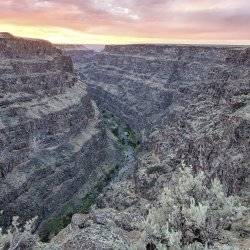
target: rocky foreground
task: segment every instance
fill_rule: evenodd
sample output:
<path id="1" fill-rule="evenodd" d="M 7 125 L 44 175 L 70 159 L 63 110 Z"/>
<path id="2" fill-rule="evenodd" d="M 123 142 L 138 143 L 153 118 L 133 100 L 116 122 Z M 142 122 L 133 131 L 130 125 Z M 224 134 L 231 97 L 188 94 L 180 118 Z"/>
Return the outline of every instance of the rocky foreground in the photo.
<path id="1" fill-rule="evenodd" d="M 77 203 L 105 174 L 107 166 L 112 166 L 121 161 L 117 145 L 107 134 L 100 118 L 100 112 L 87 93 L 85 84 L 78 80 L 74 72 L 71 58 L 63 55 L 61 51 L 48 42 L 35 40 L 28 40 L 14 37 L 5 33 L 0 36 L 0 210 L 4 211 L 1 217 L 1 224 L 5 227 L 9 225 L 14 215 L 18 215 L 23 222 L 38 215 L 38 221 L 43 223 L 48 219 L 62 212 L 65 204 Z"/>

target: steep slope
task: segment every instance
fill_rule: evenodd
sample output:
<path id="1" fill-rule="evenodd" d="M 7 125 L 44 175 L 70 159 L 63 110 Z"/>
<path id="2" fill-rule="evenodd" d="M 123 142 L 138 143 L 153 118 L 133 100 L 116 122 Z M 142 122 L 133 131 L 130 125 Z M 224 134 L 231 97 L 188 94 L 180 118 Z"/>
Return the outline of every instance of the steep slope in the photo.
<path id="1" fill-rule="evenodd" d="M 131 45 L 129 46 L 106 46 L 105 51 L 87 59 L 74 55 L 80 77 L 87 82 L 90 95 L 95 99 L 101 109 L 108 110 L 137 131 L 141 138 L 142 144 L 139 154 L 139 161 L 136 171 L 128 178 L 121 179 L 119 183 L 112 183 L 99 198 L 99 202 L 89 215 L 75 215 L 70 226 L 65 229 L 53 240 L 53 244 L 59 244 L 61 249 L 131 249 L 131 245 L 140 239 L 143 218 L 147 212 L 148 207 L 170 180 L 174 171 L 180 167 L 182 161 L 193 167 L 194 172 L 205 171 L 208 183 L 215 176 L 221 178 L 226 194 L 239 193 L 244 201 L 248 198 L 247 188 L 249 184 L 250 102 L 250 47 L 242 47 L 155 45 Z"/>
<path id="2" fill-rule="evenodd" d="M 172 159 L 168 159 L 166 163 L 173 167 L 176 163 L 176 159 L 184 159 L 198 169 L 209 170 L 211 175 L 220 173 L 222 179 L 231 182 L 228 186 L 230 192 L 238 190 L 243 176 L 245 176 L 244 167 L 247 162 L 249 135 L 249 111 L 250 49 L 246 47 L 222 47 L 178 46 L 133 45 L 129 46 L 107 46 L 104 52 L 97 54 L 87 63 L 80 64 L 80 76 L 88 82 L 89 93 L 97 102 L 98 106 L 108 110 L 117 115 L 140 133 L 144 142 L 149 141 L 155 158 L 161 160 L 163 154 L 172 155 Z M 234 166 L 237 178 L 229 171 L 231 177 L 226 177 L 225 167 Z"/>
<path id="3" fill-rule="evenodd" d="M 107 166 L 114 166 L 120 158 L 119 148 L 106 132 L 101 120 L 99 111 L 95 104 L 90 98 L 87 93 L 85 84 L 77 79 L 74 73 L 71 59 L 49 43 L 44 41 L 22 39 L 4 35 L 0 40 L 0 210 L 4 211 L 1 224 L 5 226 L 9 224 L 13 215 L 19 215 L 23 221 L 35 216 L 39 216 L 39 222 L 44 221 L 52 216 L 61 212 L 65 204 L 78 202 L 105 174 Z"/>

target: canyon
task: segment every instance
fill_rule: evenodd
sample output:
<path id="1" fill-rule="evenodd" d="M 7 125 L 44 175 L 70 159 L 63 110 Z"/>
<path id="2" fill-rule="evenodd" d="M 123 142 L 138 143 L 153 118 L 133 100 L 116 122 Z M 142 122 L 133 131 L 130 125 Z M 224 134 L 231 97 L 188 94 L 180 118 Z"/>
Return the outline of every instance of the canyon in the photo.
<path id="1" fill-rule="evenodd" d="M 72 228 L 69 227 L 53 240 L 64 239 L 64 244 L 71 249 L 78 249 L 80 241 L 86 249 L 96 246 L 113 249 L 127 249 L 140 239 L 143 217 L 162 189 L 171 179 L 174 172 L 180 167 L 182 162 L 192 167 L 195 172 L 204 171 L 208 182 L 215 177 L 219 177 L 227 194 L 239 194 L 246 203 L 249 196 L 249 163 L 250 123 L 249 119 L 250 109 L 250 48 L 242 46 L 214 46 L 170 45 L 130 45 L 126 46 L 107 46 L 101 53 L 68 51 L 64 52 L 72 57 L 77 73 L 82 80 L 87 83 L 87 88 L 90 95 L 101 109 L 107 110 L 129 125 L 140 137 L 140 147 L 137 157 L 137 167 L 129 179 L 120 180 L 119 184 L 108 187 L 100 198 L 100 203 L 89 216 L 76 215 L 72 221 Z M 72 242 L 72 235 L 78 239 Z"/>
<path id="2" fill-rule="evenodd" d="M 181 159 L 195 168 L 207 171 L 210 176 L 219 175 L 230 193 L 239 191 L 243 185 L 249 158 L 248 154 L 249 138 L 249 81 L 250 49 L 246 47 L 201 46 L 161 45 L 132 45 L 128 46 L 107 46 L 103 52 L 95 54 L 92 58 L 82 54 L 78 57 L 72 56 L 81 79 L 87 83 L 90 96 L 95 100 L 98 106 L 113 113 L 139 133 L 143 144 L 149 153 L 151 160 L 172 171 Z"/>
<path id="3" fill-rule="evenodd" d="M 44 245 L 44 249 L 130 249 L 140 240 L 149 208 L 183 163 L 192 167 L 194 172 L 204 171 L 208 184 L 215 176 L 221 180 L 224 190 L 228 195 L 235 194 L 239 195 L 243 203 L 249 205 L 249 195 L 250 95 L 250 46 L 152 45 L 112 45 L 99 52 L 76 46 L 56 46 L 44 41 L 21 39 L 4 33 L 0 39 L 0 174 L 0 210 L 4 210 L 1 225 L 7 227 L 10 223 L 12 216 L 17 215 L 24 221 L 38 215 L 38 232 L 42 232 L 48 222 L 61 216 L 69 215 L 69 221 L 57 232 L 47 232 L 46 236 L 50 242 Z M 240 249 L 246 249 L 249 232 L 247 219 L 240 221 L 242 227 L 241 231 L 231 230 Z M 89 210 L 84 212 L 78 209 L 90 197 L 95 198 L 90 204 Z M 99 190 L 97 195 L 95 189 Z"/>

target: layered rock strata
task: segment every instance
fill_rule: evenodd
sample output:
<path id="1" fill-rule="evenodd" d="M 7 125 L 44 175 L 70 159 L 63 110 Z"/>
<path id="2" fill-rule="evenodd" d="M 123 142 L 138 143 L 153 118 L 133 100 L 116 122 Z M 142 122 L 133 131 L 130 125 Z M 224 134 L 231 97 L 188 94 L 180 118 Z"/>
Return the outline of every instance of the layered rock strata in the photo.
<path id="1" fill-rule="evenodd" d="M 241 195 L 243 202 L 248 198 L 247 188 L 249 184 L 250 106 L 250 48 L 246 47 L 155 45 L 132 45 L 128 46 L 107 46 L 104 52 L 98 53 L 90 60 L 86 62 L 82 55 L 75 59 L 79 74 L 88 84 L 88 90 L 100 108 L 109 110 L 136 130 L 141 136 L 142 145 L 139 154 L 139 163 L 135 171 L 131 176 L 109 186 L 99 198 L 99 202 L 89 215 L 75 215 L 70 226 L 65 229 L 53 240 L 53 244 L 59 244 L 62 249 L 131 249 L 133 245 L 140 240 L 143 227 L 143 219 L 146 215 L 148 206 L 152 204 L 164 186 L 168 185 L 172 175 L 180 166 L 182 161 L 193 168 L 194 172 L 205 171 L 208 185 L 210 180 L 215 177 L 220 177 L 227 194 L 237 193 Z"/>
<path id="2" fill-rule="evenodd" d="M 116 164 L 119 155 L 116 146 L 103 128 L 98 109 L 87 93 L 85 84 L 78 80 L 73 70 L 73 65 L 70 57 L 63 55 L 61 51 L 45 41 L 16 38 L 5 34 L 0 39 L 0 210 L 4 210 L 1 225 L 9 225 L 12 215 L 19 215 L 23 221 L 35 216 L 39 216 L 39 221 L 43 221 L 59 212 L 65 203 L 82 198 L 85 194 L 103 174 L 103 166 Z"/>
<path id="3" fill-rule="evenodd" d="M 211 175 L 219 174 L 223 180 L 231 182 L 227 185 L 231 192 L 239 190 L 245 174 L 246 165 L 248 161 L 249 139 L 249 125 L 250 51 L 249 47 L 196 46 L 160 45 L 132 45 L 128 46 L 106 46 L 105 51 L 97 54 L 87 63 L 77 61 L 80 76 L 87 81 L 90 95 L 95 99 L 99 106 L 109 110 L 121 118 L 140 133 L 143 141 L 149 142 L 150 153 L 161 162 L 164 158 L 164 164 L 173 167 L 182 159 L 198 169 L 208 170 Z M 226 170 L 229 166 L 233 166 L 235 174 Z"/>

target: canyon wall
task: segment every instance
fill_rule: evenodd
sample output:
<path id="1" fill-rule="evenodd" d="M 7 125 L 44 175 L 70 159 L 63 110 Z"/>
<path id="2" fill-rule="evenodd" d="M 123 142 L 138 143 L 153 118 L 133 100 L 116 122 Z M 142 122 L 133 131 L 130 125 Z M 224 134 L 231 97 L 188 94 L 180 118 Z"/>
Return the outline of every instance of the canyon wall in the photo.
<path id="1" fill-rule="evenodd" d="M 172 168 L 183 159 L 197 169 L 207 170 L 211 176 L 218 175 L 225 181 L 230 192 L 238 191 L 245 176 L 245 169 L 248 161 L 249 131 L 250 127 L 249 114 L 250 48 L 246 47 L 159 45 L 132 45 L 128 46 L 106 46 L 105 51 L 96 54 L 88 63 L 77 61 L 80 77 L 88 82 L 88 91 L 100 108 L 108 109 L 126 122 L 141 134 L 142 140 L 160 164 L 163 160 L 165 168 Z M 230 166 L 234 169 L 228 171 Z"/>
<path id="2" fill-rule="evenodd" d="M 142 223 L 148 208 L 171 179 L 173 174 L 183 163 L 192 167 L 195 173 L 205 170 L 208 186 L 211 178 L 218 177 L 222 181 L 224 190 L 228 194 L 239 194 L 243 201 L 247 201 L 249 181 L 250 105 L 250 47 L 221 46 L 137 45 L 128 46 L 107 46 L 103 52 L 95 54 L 91 59 L 86 60 L 82 54 L 74 52 L 73 59 L 77 66 L 79 76 L 86 81 L 89 94 L 97 103 L 100 109 L 108 110 L 138 132 L 140 136 L 141 145 L 138 155 L 138 164 L 136 169 L 129 178 L 124 179 L 107 187 L 99 198 L 97 206 L 93 208 L 91 213 L 87 215 L 76 214 L 73 218 L 70 226 L 65 229 L 53 240 L 53 244 L 59 244 L 62 249 L 130 249 L 133 244 L 141 239 Z"/>
<path id="3" fill-rule="evenodd" d="M 100 112 L 87 93 L 85 84 L 77 79 L 73 69 L 72 61 L 69 56 L 64 56 L 61 51 L 48 42 L 44 41 L 17 38 L 4 33 L 0 39 L 0 210 L 4 211 L 1 222 L 4 227 L 9 224 L 13 215 L 19 215 L 23 221 L 38 215 L 40 223 L 60 212 L 66 202 L 77 201 L 84 196 L 104 174 L 103 168 L 116 164 L 120 156 L 118 147 L 107 134 L 100 117 Z"/>

